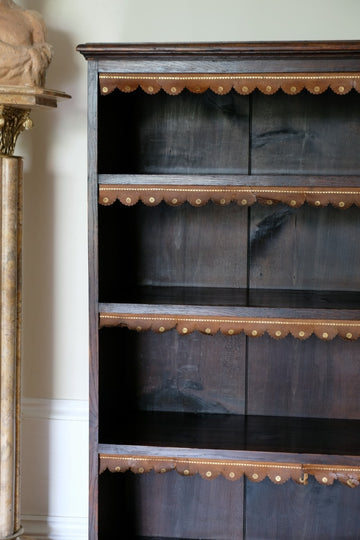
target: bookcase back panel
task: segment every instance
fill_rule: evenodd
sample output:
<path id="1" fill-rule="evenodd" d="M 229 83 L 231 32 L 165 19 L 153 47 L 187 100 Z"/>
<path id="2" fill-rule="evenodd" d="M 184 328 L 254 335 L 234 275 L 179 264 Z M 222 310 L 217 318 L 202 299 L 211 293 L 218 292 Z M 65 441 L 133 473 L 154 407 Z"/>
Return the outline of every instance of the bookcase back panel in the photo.
<path id="1" fill-rule="evenodd" d="M 210 204 L 199 209 L 186 204 L 180 207 L 172 207 L 162 204 L 155 208 L 147 207 L 140 203 L 134 207 L 120 207 L 117 203 L 110 207 L 100 208 L 100 300 L 121 298 L 121 293 L 116 290 L 132 286 L 157 286 L 218 287 L 247 288 L 247 210 L 236 205 L 226 207 Z"/>
<path id="2" fill-rule="evenodd" d="M 234 288 L 245 289 L 248 285 L 254 289 L 355 291 L 360 289 L 360 280 L 358 270 L 360 263 L 360 244 L 356 241 L 360 224 L 360 214 L 356 208 L 341 210 L 330 207 L 320 208 L 306 206 L 296 209 L 283 205 L 269 207 L 256 204 L 250 210 L 249 267 L 247 262 L 248 244 L 248 211 L 235 204 L 223 207 L 210 203 L 198 209 L 186 204 L 179 207 L 170 207 L 162 203 L 153 209 L 140 203 L 133 207 L 126 207 L 116 203 L 110 207 L 99 207 L 100 229 L 100 301 L 123 301 L 123 291 L 142 286 Z"/>
<path id="3" fill-rule="evenodd" d="M 183 337 L 173 330 L 160 335 L 150 331 L 140 333 L 120 328 L 100 330 L 100 409 L 101 421 L 107 422 L 108 413 L 116 414 L 116 411 L 125 415 L 134 411 L 165 411 L 203 413 L 243 414 L 245 409 L 245 354 L 246 338 L 242 334 L 229 339 L 224 335 L 207 336 L 197 332 Z"/>
<path id="4" fill-rule="evenodd" d="M 162 91 L 155 95 L 147 95 L 141 89 L 129 94 L 122 94 L 116 90 L 112 95 L 99 98 L 99 173 L 111 173 L 111 172 L 132 174 L 171 173 L 185 174 L 194 173 L 248 173 L 249 126 L 249 98 L 232 92 L 224 96 L 219 96 L 208 90 L 202 95 L 196 95 L 184 90 L 180 95 L 172 96 Z"/>
<path id="5" fill-rule="evenodd" d="M 248 339 L 248 414 L 264 415 L 360 419 L 360 396 L 358 390 L 360 383 L 360 341 L 347 342 L 338 337 L 328 342 L 320 340 L 314 336 L 304 341 L 288 337 L 278 341 L 263 335 L 262 339 Z"/>
<path id="6" fill-rule="evenodd" d="M 250 240 L 250 275 L 249 279 L 251 288 L 261 288 L 313 290 L 360 290 L 360 276 L 358 270 L 360 263 L 360 245 L 357 239 L 360 228 L 360 214 L 358 209 L 354 207 L 342 210 L 331 207 L 321 208 L 306 206 L 296 209 L 281 204 L 271 208 L 255 204 L 251 209 Z"/>
<path id="7" fill-rule="evenodd" d="M 360 102 L 358 94 L 353 92 L 341 97 L 329 91 L 320 98 L 305 91 L 295 96 L 287 95 L 280 91 L 272 96 L 265 96 L 259 93 L 253 94 L 252 109 L 251 171 L 254 174 L 278 173 L 285 174 L 358 174 L 360 166 L 360 155 L 357 150 L 360 144 L 360 129 L 358 120 L 360 113 Z"/>
<path id="8" fill-rule="evenodd" d="M 322 486 L 313 478 L 309 476 L 308 485 L 302 486 L 290 481 L 282 485 L 275 485 L 269 480 L 262 481 L 260 490 L 259 485 L 246 480 L 246 513 L 245 517 L 246 527 L 246 539 L 253 540 L 263 539 L 270 540 L 289 540 L 290 538 L 298 540 L 354 540 L 359 538 L 359 530 L 358 513 L 360 505 L 360 490 L 349 488 L 336 482 L 331 486 Z"/>
<path id="9" fill-rule="evenodd" d="M 163 475 L 154 473 L 149 473 L 143 476 L 129 473 L 119 474 L 104 473 L 99 477 L 100 491 L 99 522 L 99 540 L 107 540 L 115 536 L 130 540 L 140 537 L 146 538 L 226 540 L 243 538 L 243 481 L 230 482 L 222 477 L 207 481 L 198 476 L 185 478 L 174 471 Z"/>

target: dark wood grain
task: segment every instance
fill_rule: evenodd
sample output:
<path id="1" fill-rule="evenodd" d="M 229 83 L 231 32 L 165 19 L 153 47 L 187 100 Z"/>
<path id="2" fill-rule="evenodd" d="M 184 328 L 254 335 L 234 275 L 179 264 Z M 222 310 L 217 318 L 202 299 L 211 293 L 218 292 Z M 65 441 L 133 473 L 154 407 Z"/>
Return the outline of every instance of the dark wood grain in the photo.
<path id="1" fill-rule="evenodd" d="M 102 420 L 108 424 L 104 427 L 100 448 L 101 453 L 178 456 L 217 459 L 245 459 L 274 462 L 288 461 L 307 463 L 341 463 L 359 466 L 360 446 L 360 420 L 351 420 L 249 415 L 168 413 L 164 412 L 140 412 L 126 415 L 116 407 L 115 401 L 110 415 Z"/>
<path id="2" fill-rule="evenodd" d="M 230 482 L 223 478 L 218 478 L 206 483 L 200 477 L 185 478 L 173 472 L 165 475 L 149 473 L 148 475 L 116 474 L 105 473 L 100 476 L 100 494 L 104 494 L 100 501 L 107 500 L 106 504 L 100 502 L 100 540 L 108 540 L 121 523 L 121 535 L 128 540 L 152 536 L 169 538 L 188 538 L 214 540 L 242 539 L 243 519 L 242 501 L 243 497 L 243 481 Z"/>
<path id="3" fill-rule="evenodd" d="M 175 174 L 98 174 L 99 184 L 141 185 L 174 185 L 197 186 L 203 185 L 250 186 L 264 186 L 313 187 L 360 187 L 360 177 L 357 175 L 343 175 L 287 174 L 264 174 L 260 175 L 254 174 L 249 175 L 247 174 L 236 175 L 225 173 L 227 174 L 189 174 L 185 175 Z"/>
<path id="4" fill-rule="evenodd" d="M 156 209 L 143 206 L 131 207 L 121 207 L 117 205 L 107 208 L 99 208 L 100 230 L 100 298 L 113 298 L 117 296 L 116 289 L 135 285 L 200 287 L 204 286 L 245 288 L 247 283 L 247 212 L 235 207 L 205 206 L 201 208 L 195 208 L 185 205 L 178 207 L 170 207 L 162 203 Z"/>
<path id="5" fill-rule="evenodd" d="M 271 209 L 258 206 L 251 209 L 250 256 L 250 275 L 249 279 L 251 288 L 261 288 L 319 290 L 356 291 L 360 289 L 360 279 L 357 269 L 360 263 L 360 249 L 356 240 L 360 224 L 360 214 L 356 208 L 349 208 L 346 212 L 338 212 L 332 207 L 319 209 L 305 206 L 295 210 L 285 207 Z"/>
<path id="6" fill-rule="evenodd" d="M 358 517 L 358 510 L 360 506 L 360 490 L 352 490 L 339 484 L 335 484 L 329 488 L 319 485 L 315 480 L 310 478 L 309 483 L 306 487 L 289 482 L 281 486 L 276 486 L 266 479 L 260 487 L 247 480 L 246 485 L 246 510 L 245 514 L 246 526 L 246 539 L 283 540 L 293 539 L 300 540 L 359 540 L 360 536 Z"/>
<path id="7" fill-rule="evenodd" d="M 118 283 L 116 288 L 112 286 L 111 295 L 102 299 L 106 305 L 106 300 L 112 299 L 118 303 L 135 304 L 148 304 L 152 305 L 163 304 L 189 306 L 201 305 L 218 307 L 222 306 L 255 307 L 269 308 L 332 309 L 360 310 L 360 291 L 337 291 L 266 289 L 227 288 L 215 287 L 184 287 L 150 286 L 138 286 L 122 288 L 122 283 Z"/>
<path id="8" fill-rule="evenodd" d="M 281 343 L 264 337 L 262 344 L 255 340 L 248 340 L 248 410 L 250 414 L 265 414 L 336 418 L 360 418 L 360 400 L 358 388 L 360 382 L 359 367 L 359 342 L 347 343 L 340 338 L 335 338 L 330 344 L 312 337 L 302 342 L 285 338 Z M 278 399 L 273 400 L 274 392 Z"/>
<path id="9" fill-rule="evenodd" d="M 98 145 L 96 128 L 98 115 L 97 108 L 97 98 L 95 89 L 97 85 L 97 72 L 96 65 L 89 63 L 88 68 L 89 87 L 88 92 L 88 121 L 89 129 L 88 152 L 89 173 L 88 190 L 88 249 L 89 271 L 89 540 L 98 540 L 98 458 L 97 454 L 98 434 L 98 317 L 97 311 L 98 299 L 98 233 L 96 180 L 97 166 L 97 149 Z"/>
<path id="10" fill-rule="evenodd" d="M 175 98 L 162 92 L 152 96 L 139 90 L 130 94 L 122 94 L 118 92 L 99 98 L 99 160 L 98 169 L 100 173 L 137 173 L 150 174 L 175 173 L 179 174 L 210 173 L 248 173 L 249 106 L 249 98 L 232 92 L 225 96 L 218 96 L 209 90 L 200 96 L 186 91 Z M 201 147 L 197 145 L 201 139 Z"/>
<path id="11" fill-rule="evenodd" d="M 130 413 L 135 410 L 162 411 L 177 411 L 193 413 L 245 413 L 245 335 L 234 336 L 234 340 L 226 340 L 225 336 L 218 335 L 209 340 L 206 335 L 192 334 L 187 341 L 174 330 L 162 335 L 149 332 L 139 334 L 123 329 L 103 329 L 100 334 L 101 343 L 100 356 L 100 435 L 108 428 L 108 421 L 116 411 Z M 221 357 L 221 370 L 218 364 Z"/>

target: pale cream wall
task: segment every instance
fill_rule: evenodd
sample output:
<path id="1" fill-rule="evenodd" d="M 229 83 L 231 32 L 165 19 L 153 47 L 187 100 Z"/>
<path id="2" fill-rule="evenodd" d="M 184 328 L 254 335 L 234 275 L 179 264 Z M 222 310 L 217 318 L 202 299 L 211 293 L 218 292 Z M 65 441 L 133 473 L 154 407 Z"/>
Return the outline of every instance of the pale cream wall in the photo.
<path id="1" fill-rule="evenodd" d="M 194 0 L 50 0 L 19 0 L 19 4 L 42 11 L 48 25 L 49 41 L 55 46 L 55 56 L 48 74 L 48 87 L 64 90 L 73 96 L 71 102 L 61 103 L 57 111 L 34 113 L 35 128 L 32 132 L 24 134 L 16 151 L 25 157 L 24 311 L 24 349 L 23 392 L 26 397 L 87 400 L 87 265 L 86 194 L 86 62 L 75 50 L 77 43 L 103 41 L 184 41 L 312 39 L 360 39 L 360 0 Z"/>

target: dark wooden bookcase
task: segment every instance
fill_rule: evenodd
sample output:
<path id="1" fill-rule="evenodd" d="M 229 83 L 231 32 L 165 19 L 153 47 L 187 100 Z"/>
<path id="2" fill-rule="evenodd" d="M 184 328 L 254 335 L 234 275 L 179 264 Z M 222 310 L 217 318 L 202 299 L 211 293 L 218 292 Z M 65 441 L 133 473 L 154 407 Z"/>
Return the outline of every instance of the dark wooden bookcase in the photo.
<path id="1" fill-rule="evenodd" d="M 360 241 L 360 42 L 277 43 L 143 44 L 88 44 L 77 47 L 89 62 L 90 418 L 90 539 L 124 538 L 215 540 L 359 539 L 360 481 Z"/>

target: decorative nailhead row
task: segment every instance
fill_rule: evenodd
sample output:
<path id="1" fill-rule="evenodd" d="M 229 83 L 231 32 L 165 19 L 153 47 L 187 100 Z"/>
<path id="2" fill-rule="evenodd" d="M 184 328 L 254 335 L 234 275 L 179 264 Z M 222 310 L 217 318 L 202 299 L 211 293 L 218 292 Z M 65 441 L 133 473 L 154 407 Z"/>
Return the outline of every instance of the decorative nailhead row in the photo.
<path id="1" fill-rule="evenodd" d="M 272 95 L 280 89 L 290 95 L 296 95 L 304 89 L 316 95 L 324 92 L 329 88 L 334 92 L 340 95 L 344 95 L 354 88 L 359 91 L 360 73 L 349 73 L 258 73 L 248 74 L 233 73 L 222 74 L 170 73 L 164 74 L 160 73 L 148 74 L 101 73 L 99 77 L 101 95 L 108 95 L 116 88 L 123 92 L 128 93 L 135 91 L 139 87 L 148 94 L 155 94 L 162 90 L 171 95 L 179 95 L 185 88 L 194 93 L 202 93 L 209 89 L 220 95 L 228 94 L 233 88 L 238 94 L 247 95 L 257 89 L 265 94 Z"/>
<path id="2" fill-rule="evenodd" d="M 224 335 L 232 336 L 243 332 L 250 337 L 259 337 L 267 333 L 273 338 L 281 339 L 290 334 L 297 339 L 305 340 L 313 334 L 325 341 L 333 340 L 337 335 L 347 340 L 357 340 L 360 336 L 360 321 L 348 320 L 296 319 L 248 318 L 217 317 L 213 316 L 203 317 L 174 315 L 137 314 L 115 313 L 100 313 L 99 327 L 122 326 L 139 332 L 150 330 L 159 333 L 174 329 L 184 336 L 196 331 L 209 335 L 213 335 L 220 331 Z"/>
<path id="3" fill-rule="evenodd" d="M 197 474 L 206 479 L 213 479 L 221 475 L 232 481 L 240 479 L 245 475 L 250 481 L 260 482 L 267 477 L 275 484 L 282 484 L 291 479 L 300 484 L 306 485 L 310 474 L 314 476 L 318 482 L 324 485 L 332 485 L 335 479 L 350 487 L 357 487 L 360 482 L 360 467 L 320 465 L 316 464 L 282 463 L 249 461 L 205 460 L 193 458 L 177 458 L 171 457 L 114 455 L 100 454 L 99 474 L 107 469 L 111 472 L 125 472 L 129 470 L 136 474 L 143 474 L 152 471 L 162 474 L 175 470 L 183 476 L 192 476 Z"/>
<path id="4" fill-rule="evenodd" d="M 187 202 L 193 206 L 198 207 L 205 205 L 210 201 L 220 205 L 226 205 L 234 201 L 240 206 L 250 206 L 257 202 L 271 206 L 278 203 L 284 203 L 294 208 L 299 207 L 306 203 L 316 207 L 331 205 L 341 209 L 347 208 L 354 204 L 360 207 L 360 188 L 298 188 L 270 187 L 272 188 L 249 186 L 183 186 L 165 185 L 161 186 L 151 185 L 139 185 L 135 186 L 102 184 L 99 188 L 99 204 L 104 205 L 111 205 L 117 200 L 127 206 L 132 206 L 141 201 L 148 206 L 156 206 L 162 201 L 172 206 L 177 206 Z"/>

